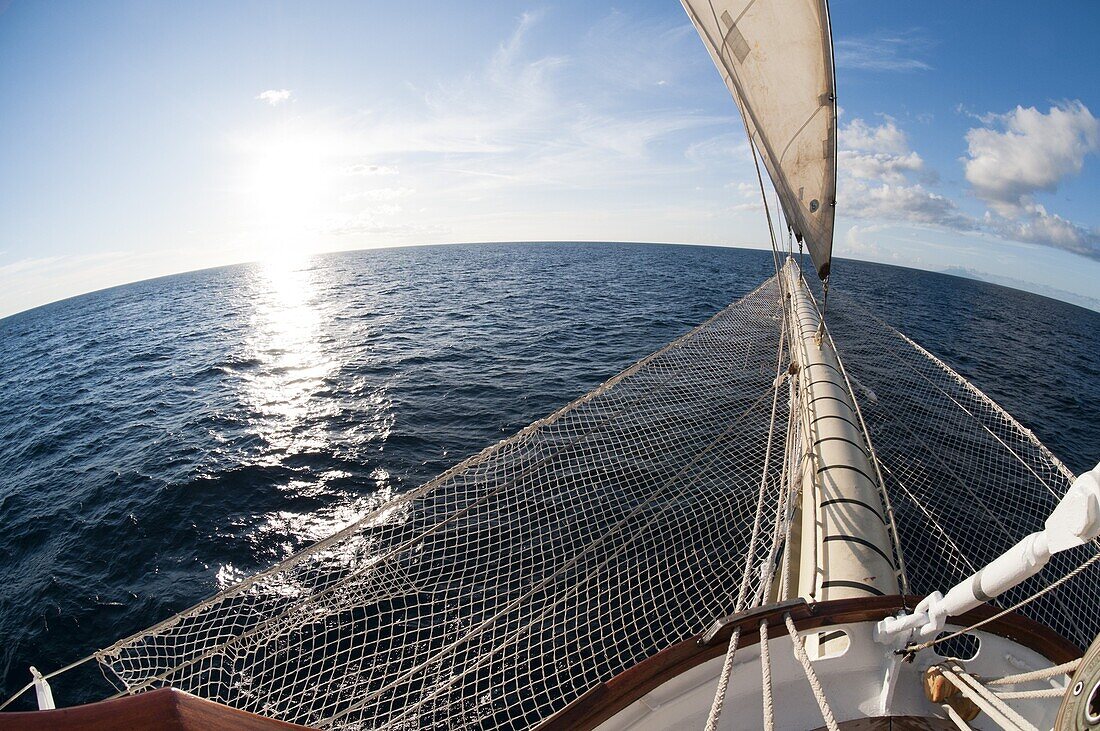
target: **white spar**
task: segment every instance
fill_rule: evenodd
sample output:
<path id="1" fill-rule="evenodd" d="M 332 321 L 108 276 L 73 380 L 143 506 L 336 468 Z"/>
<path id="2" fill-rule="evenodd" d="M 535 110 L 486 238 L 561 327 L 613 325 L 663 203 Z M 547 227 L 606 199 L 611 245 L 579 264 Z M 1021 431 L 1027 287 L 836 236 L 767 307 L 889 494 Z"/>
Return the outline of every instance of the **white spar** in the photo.
<path id="1" fill-rule="evenodd" d="M 1100 536 L 1100 464 L 1094 469 L 1079 476 L 1074 482 L 1047 519 L 1043 530 L 1030 534 L 984 567 L 949 590 L 946 595 L 935 591 L 919 603 L 910 615 L 884 618 L 876 627 L 876 639 L 883 644 L 891 644 L 914 629 L 920 637 L 929 637 L 941 631 L 948 617 L 962 614 L 999 595 L 1037 573 L 1047 564 L 1053 554 L 1080 546 Z"/>

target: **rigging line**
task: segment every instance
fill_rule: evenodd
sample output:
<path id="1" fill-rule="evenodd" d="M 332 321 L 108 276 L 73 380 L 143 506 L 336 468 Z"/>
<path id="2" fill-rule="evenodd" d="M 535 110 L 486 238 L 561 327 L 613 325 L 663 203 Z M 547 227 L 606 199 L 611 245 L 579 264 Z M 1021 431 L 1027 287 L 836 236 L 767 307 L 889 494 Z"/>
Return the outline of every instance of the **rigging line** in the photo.
<path id="1" fill-rule="evenodd" d="M 761 582 L 758 588 L 756 599 L 758 606 L 764 602 L 775 581 L 776 571 L 780 569 L 779 562 L 783 559 L 779 552 L 779 546 L 783 544 L 785 552 L 790 538 L 790 521 L 793 514 L 789 515 L 789 502 L 791 498 L 791 493 L 785 475 L 781 472 L 778 488 L 775 517 L 773 527 L 771 548 L 762 566 Z M 791 422 L 789 413 L 787 422 L 788 432 L 784 445 L 784 469 L 786 468 L 787 458 L 791 444 L 790 436 Z M 781 544 L 780 540 L 781 531 L 785 540 Z M 785 594 L 785 587 L 781 593 Z M 776 600 L 782 601 L 782 597 Z"/>
<path id="2" fill-rule="evenodd" d="M 1056 677 L 1062 675 L 1071 675 L 1079 665 L 1082 659 L 1078 658 L 1062 664 L 1034 671 L 1019 674 L 984 680 L 986 686 L 1007 685 L 1017 685 Z"/>
<path id="3" fill-rule="evenodd" d="M 899 476 L 887 466 L 883 467 L 893 478 L 897 484 L 905 493 L 913 503 L 925 516 L 928 520 L 940 533 L 947 543 L 949 543 L 963 563 L 969 568 L 969 573 L 973 573 L 977 571 L 978 567 L 974 565 L 959 546 L 938 522 L 928 509 L 924 505 L 905 485 Z"/>
<path id="4" fill-rule="evenodd" d="M 47 680 L 73 669 L 86 663 L 91 660 L 97 658 L 94 653 L 73 662 L 59 669 L 53 671 L 42 676 L 42 680 Z M 0 705 L 0 710 L 2 710 L 15 700 L 34 686 L 35 682 L 33 679 L 32 681 L 19 690 L 1 704 Z"/>
<path id="5" fill-rule="evenodd" d="M 846 370 L 830 330 L 824 327 L 824 310 L 822 316 L 822 326 L 838 363 L 840 373 L 843 377 L 863 434 L 867 444 L 872 465 L 875 469 L 881 498 L 883 500 L 897 557 L 901 592 L 903 597 L 903 607 L 907 608 L 905 598 L 909 593 L 909 586 L 907 572 L 893 508 L 880 467 L 880 462 L 860 407 L 859 402 L 856 397 Z M 827 303 L 828 285 L 828 278 L 826 278 L 824 286 L 825 298 Z"/>
<path id="6" fill-rule="evenodd" d="M 788 406 L 787 433 L 784 442 L 783 460 L 784 464 L 780 475 L 774 520 L 769 551 L 762 565 L 760 582 L 754 599 L 755 605 L 761 605 L 765 600 L 774 582 L 778 563 L 782 559 L 778 552 L 779 546 L 780 530 L 786 520 L 785 535 L 789 541 L 790 529 L 787 502 L 789 495 L 784 474 L 786 469 L 790 446 L 791 414 Z M 779 383 L 777 378 L 777 397 Z"/>
<path id="7" fill-rule="evenodd" d="M 941 360 L 904 334 L 875 317 L 880 323 L 907 342 L 968 390 L 981 401 L 990 407 L 1004 420 L 1015 429 L 1026 436 L 1034 447 L 1071 483 L 1077 476 L 1056 457 L 1042 442 L 1037 439 L 1032 431 L 1024 426 L 995 401 L 964 378 Z M 1060 496 L 1051 490 L 1055 497 Z"/>
<path id="8" fill-rule="evenodd" d="M 743 571 L 741 584 L 734 611 L 738 612 L 742 610 L 744 601 L 747 594 L 750 573 L 756 546 L 759 536 L 774 434 L 779 391 L 782 384 L 786 329 L 786 323 L 784 319 L 781 323 L 777 356 L 776 375 L 774 383 L 769 429 L 765 448 L 760 487 L 758 492 L 756 512 L 750 541 L 746 550 L 745 566 Z"/>
<path id="9" fill-rule="evenodd" d="M 987 505 L 977 496 L 966 482 L 927 444 L 918 434 L 914 432 L 901 421 L 895 419 L 895 423 L 902 427 L 908 434 L 911 437 L 917 441 L 920 445 L 932 458 L 936 462 L 969 494 L 974 501 L 988 517 L 989 521 L 994 523 L 1000 527 L 1005 535 L 1011 538 L 1011 534 L 1007 529 L 995 516 L 989 509 Z M 1041 573 L 1030 577 L 1041 583 L 1047 581 Z M 1053 601 L 1065 608 L 1061 600 L 1058 596 L 1053 596 Z M 1038 594 L 1022 603 L 1026 603 L 1032 599 L 1046 592 L 1045 589 Z M 1065 614 L 1068 618 L 1072 616 L 1071 612 L 1066 611 Z M 1095 558 L 1100 558 L 1100 551 L 1092 557 Z M 921 504 L 914 499 L 919 508 Z M 966 563 L 970 564 L 969 559 Z"/>
<path id="10" fill-rule="evenodd" d="M 723 707 L 733 667 L 735 654 L 739 643 L 741 629 L 739 625 L 732 633 L 720 674 L 716 691 L 705 726 L 705 731 L 717 731 L 719 718 Z"/>
<path id="11" fill-rule="evenodd" d="M 1003 701 L 1008 700 L 1035 699 L 1048 698 L 1061 698 L 1066 695 L 1067 688 L 1061 687 L 1021 691 L 1012 691 L 993 693 L 995 697 Z"/>
<path id="12" fill-rule="evenodd" d="M 774 582 L 779 560 L 780 533 L 784 526 L 784 522 L 787 510 L 786 505 L 787 492 L 783 488 L 783 483 L 781 482 L 777 497 L 775 517 L 773 524 L 770 549 L 760 568 L 760 583 L 754 596 L 754 606 L 762 606 Z"/>
<path id="13" fill-rule="evenodd" d="M 967 492 L 991 522 L 1000 527 L 1004 535 L 1011 537 L 1012 533 L 1008 529 L 989 509 L 987 505 L 974 493 L 969 484 L 964 481 L 919 435 L 914 432 L 902 421 L 895 419 L 895 423 L 899 425 L 912 437 L 916 439 L 939 465 L 954 478 L 957 483 Z M 1010 452 L 1017 460 L 1025 465 L 1048 490 L 1053 491 L 1027 464 L 974 415 L 939 386 L 911 366 L 894 353 L 890 352 L 892 357 L 915 374 L 927 382 L 975 420 Z M 1046 580 L 1038 573 L 1035 578 L 1040 582 Z M 1061 605 L 1060 597 L 1054 596 L 1054 601 Z M 1094 539 L 1091 543 L 1095 546 L 1100 542 Z M 1071 612 L 1066 616 L 1072 616 Z"/>
<path id="14" fill-rule="evenodd" d="M 786 449 L 785 469 L 788 470 L 784 479 L 783 486 L 787 498 L 785 521 L 784 552 L 780 586 L 781 601 L 788 597 L 791 566 L 793 559 L 791 542 L 794 511 L 792 507 L 798 504 L 798 486 L 794 478 L 801 466 L 799 458 L 800 438 L 798 432 L 797 411 L 794 407 L 797 397 L 793 380 L 790 378 L 788 385 L 788 439 Z"/>
<path id="15" fill-rule="evenodd" d="M 945 677 L 965 696 L 981 708 L 995 722 L 1002 728 L 1018 731 L 1039 731 L 1036 727 L 1030 723 L 1008 704 L 983 686 L 959 664 L 955 663 L 949 668 L 944 663 L 939 666 Z"/>
<path id="16" fill-rule="evenodd" d="M 916 653 L 965 634 L 1016 611 L 1065 583 L 1080 574 L 1090 566 L 1100 561 L 1100 553 L 1097 553 L 1073 570 L 1048 585 L 1039 591 L 994 615 L 948 635 L 897 651 L 900 654 Z"/>
<path id="17" fill-rule="evenodd" d="M 829 731 L 839 731 L 839 727 L 832 713 L 822 687 L 805 650 L 802 640 L 797 631 L 789 612 L 784 614 L 784 620 L 792 641 L 792 649 L 803 669 L 823 718 Z"/>
<path id="18" fill-rule="evenodd" d="M 773 731 L 775 726 L 774 717 L 772 683 L 767 618 L 759 623 L 759 642 L 761 662 L 761 670 L 763 705 L 763 718 L 765 731 Z"/>
<path id="19" fill-rule="evenodd" d="M 925 376 L 914 369 L 909 368 L 915 373 L 922 378 L 939 391 L 982 427 L 986 431 L 998 441 L 1005 449 L 1031 472 L 1033 476 L 1043 484 L 1055 499 L 1059 499 L 1061 497 L 1042 477 L 1037 474 L 1031 466 L 994 432 L 977 416 L 969 409 L 958 401 L 939 386 Z M 1012 420 L 1013 425 L 1018 427 L 1020 431 L 1024 432 L 1030 436 L 1030 432 L 1026 430 L 1014 420 Z M 920 347 L 903 334 L 899 332 L 897 333 L 912 345 Z M 927 355 L 934 357 L 922 348 L 919 348 Z M 1071 483 L 1074 477 L 1071 473 L 1068 478 Z M 984 396 L 979 390 L 978 393 Z M 945 364 L 938 363 L 940 366 Z"/>
<path id="20" fill-rule="evenodd" d="M 966 722 L 950 704 L 945 703 L 940 705 L 941 707 L 949 718 L 960 731 L 973 731 L 972 727 Z"/>

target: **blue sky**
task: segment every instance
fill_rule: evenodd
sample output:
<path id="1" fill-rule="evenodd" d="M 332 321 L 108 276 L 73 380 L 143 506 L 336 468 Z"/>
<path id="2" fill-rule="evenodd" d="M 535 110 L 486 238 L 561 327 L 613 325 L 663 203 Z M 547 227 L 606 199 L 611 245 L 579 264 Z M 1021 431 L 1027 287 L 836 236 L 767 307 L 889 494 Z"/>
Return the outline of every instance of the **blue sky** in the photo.
<path id="1" fill-rule="evenodd" d="M 402 244 L 509 240 L 626 240 L 767 246 L 751 162 L 733 104 L 678 2 L 418 3 L 27 2 L 14 0 L 0 11 L 0 316 L 79 293 L 152 276 L 241 261 L 293 258 L 315 252 Z M 938 270 L 956 267 L 1042 291 L 1100 298 L 1100 217 L 1094 204 L 1100 189 L 1100 101 L 1098 93 L 1100 6 L 1090 2 L 907 3 L 837 0 L 832 3 L 842 131 L 836 255 Z"/>

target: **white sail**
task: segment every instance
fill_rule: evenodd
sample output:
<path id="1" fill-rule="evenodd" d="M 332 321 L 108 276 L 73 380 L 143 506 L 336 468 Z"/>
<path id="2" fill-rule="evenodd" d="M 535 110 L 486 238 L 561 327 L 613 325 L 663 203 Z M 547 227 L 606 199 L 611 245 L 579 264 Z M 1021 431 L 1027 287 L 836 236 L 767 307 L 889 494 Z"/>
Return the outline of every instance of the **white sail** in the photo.
<path id="1" fill-rule="evenodd" d="M 789 226 L 798 239 L 805 242 L 821 278 L 829 273 L 834 223 L 836 182 L 836 104 L 830 28 L 825 0 L 681 0 L 741 110 L 751 140 L 761 156 L 778 194 Z"/>

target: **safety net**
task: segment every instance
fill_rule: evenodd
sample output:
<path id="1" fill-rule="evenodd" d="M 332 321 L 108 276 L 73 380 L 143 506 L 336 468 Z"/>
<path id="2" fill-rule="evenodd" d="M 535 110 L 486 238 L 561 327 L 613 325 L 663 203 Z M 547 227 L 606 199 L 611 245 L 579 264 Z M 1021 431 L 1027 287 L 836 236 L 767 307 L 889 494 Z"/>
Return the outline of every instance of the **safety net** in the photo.
<path id="1" fill-rule="evenodd" d="M 337 535 L 161 624 L 98 653 L 98 658 L 128 693 L 168 685 L 238 708 L 308 725 L 357 728 L 531 727 L 591 688 L 668 645 L 696 634 L 733 608 L 742 581 L 730 558 L 745 556 L 757 513 L 775 510 L 784 438 L 770 433 L 783 308 L 775 277 L 701 326 L 564 408 L 393 501 Z M 761 469 L 770 447 L 773 467 L 762 484 Z M 769 545 L 756 542 L 762 559 Z"/>
<path id="2" fill-rule="evenodd" d="M 357 523 L 267 571 L 95 655 L 123 693 L 170 686 L 242 709 L 311 726 L 342 728 L 534 727 L 597 685 L 671 645 L 702 632 L 715 619 L 766 600 L 776 564 L 791 516 L 801 446 L 790 411 L 794 385 L 787 374 L 781 290 L 775 277 L 713 318 L 571 404 L 378 509 Z M 894 514 L 910 594 L 946 589 L 1037 528 L 1073 477 L 1028 431 L 941 361 L 855 303 L 835 299 L 828 319 L 872 439 Z M 1085 647 L 1099 628 L 1100 578 L 1094 566 L 1024 607 L 1024 612 Z M 1035 593 L 1097 552 L 1093 544 L 1055 557 L 1047 570 L 1001 598 L 1006 605 Z"/>

